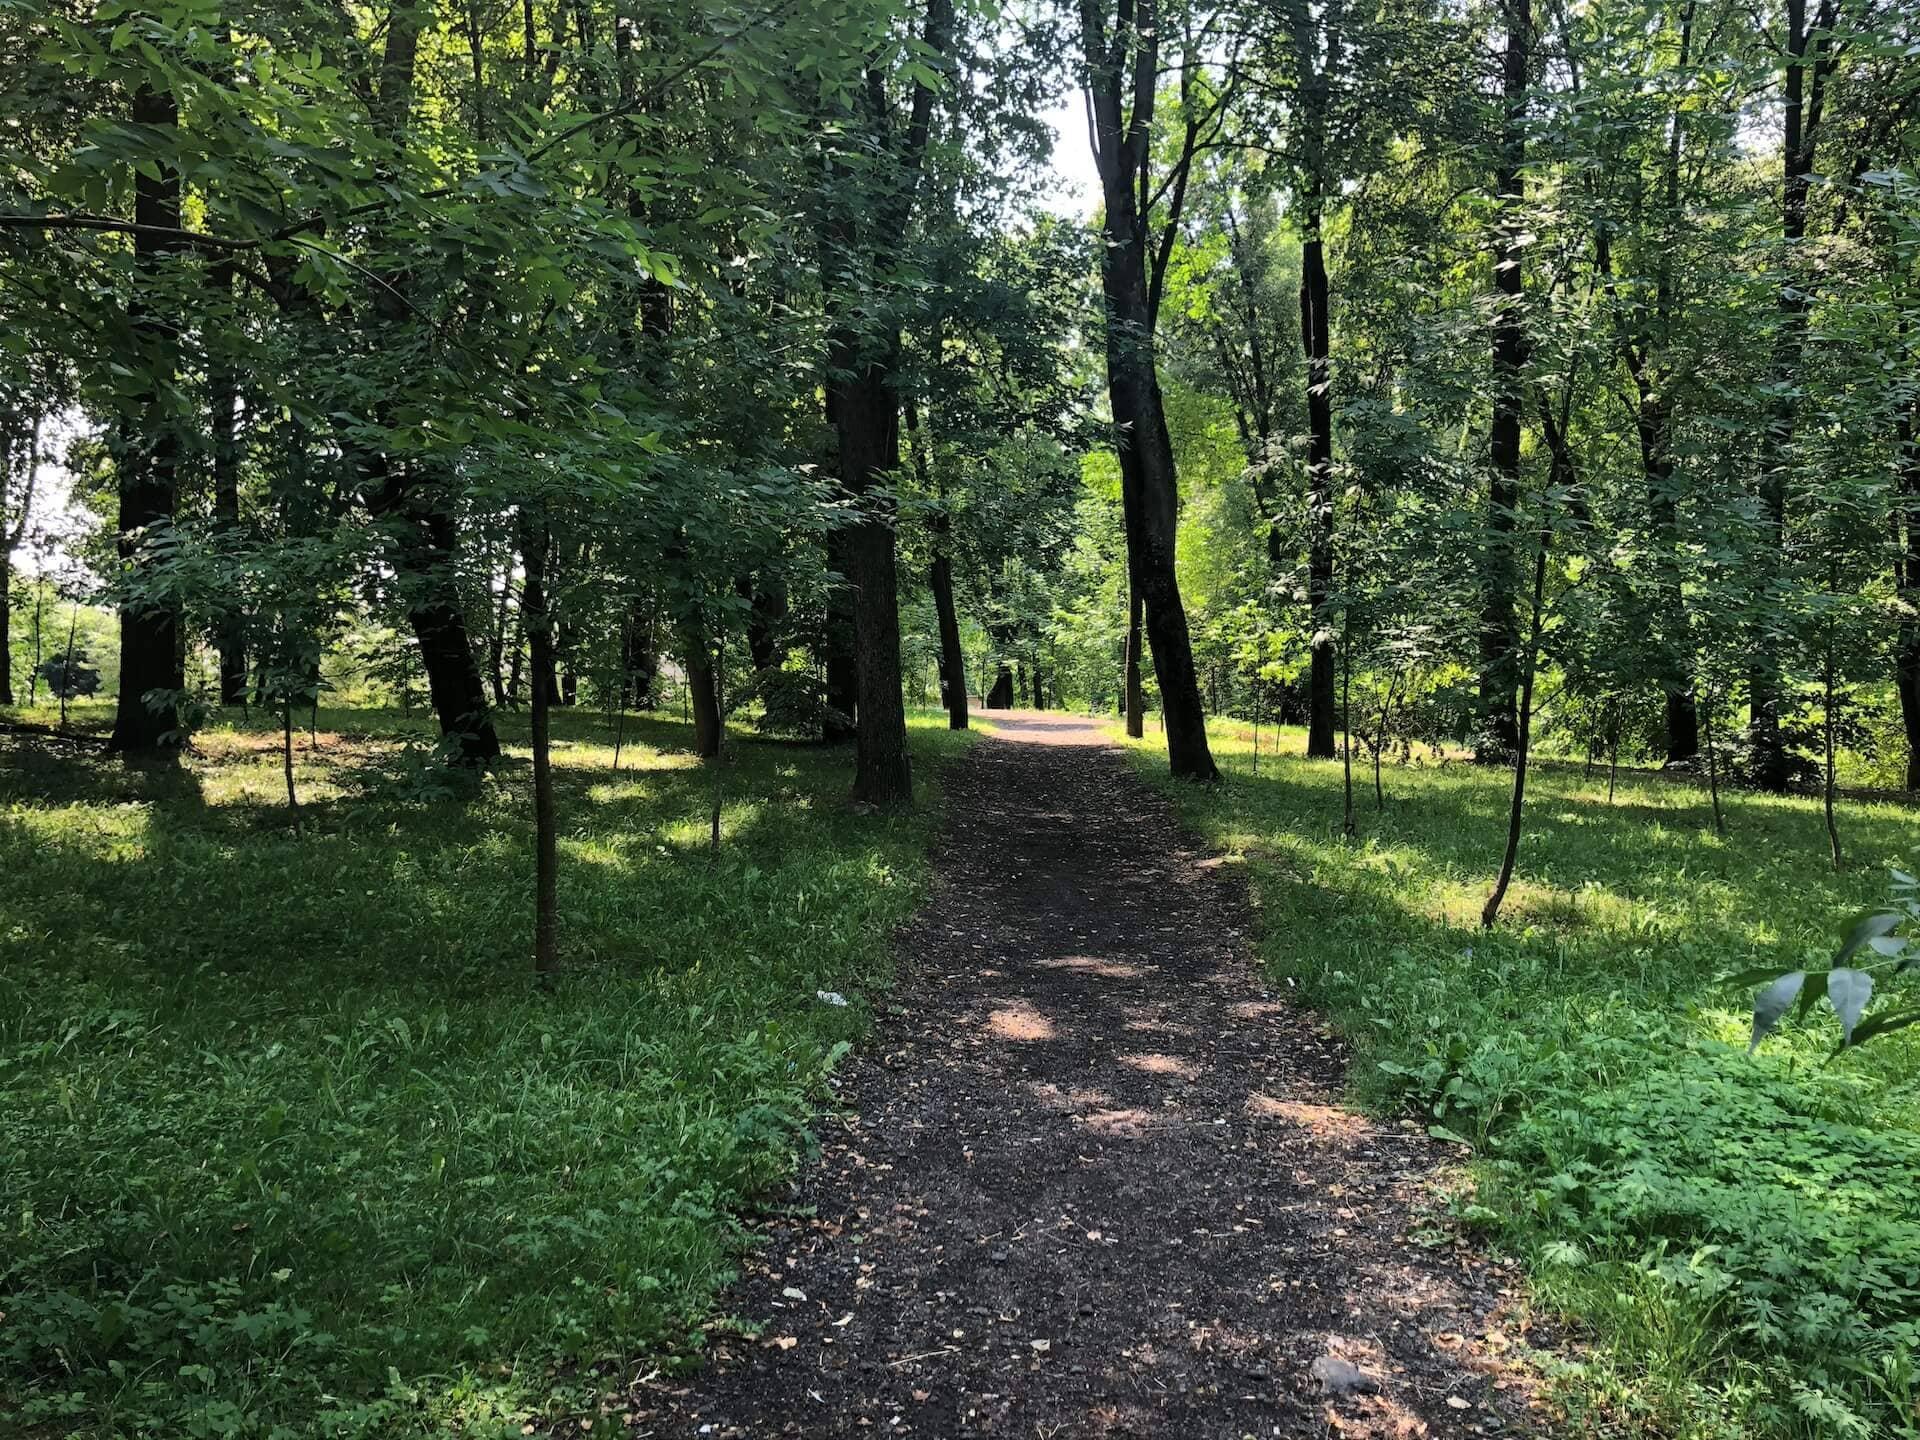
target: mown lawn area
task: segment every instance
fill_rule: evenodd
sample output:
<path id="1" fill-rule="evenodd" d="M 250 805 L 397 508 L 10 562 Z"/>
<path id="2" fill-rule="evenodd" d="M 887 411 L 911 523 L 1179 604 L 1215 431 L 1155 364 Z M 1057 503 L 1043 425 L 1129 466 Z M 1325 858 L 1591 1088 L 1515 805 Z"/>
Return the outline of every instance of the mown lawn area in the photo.
<path id="1" fill-rule="evenodd" d="M 854 811 L 849 753 L 735 737 L 724 772 L 722 845 L 708 852 L 713 785 L 676 722 L 629 717 L 616 774 L 613 722 L 591 713 L 556 714 L 564 974 L 549 994 L 531 976 L 532 831 L 523 722 L 504 716 L 509 757 L 495 774 L 465 785 L 427 761 L 420 717 L 325 709 L 295 740 L 304 833 L 292 833 L 273 722 L 208 727 L 176 775 L 144 776 L 63 742 L 0 735 L 0 1434 L 94 1436 L 376 1436 L 516 1433 L 529 1416 L 571 1414 L 637 1356 L 668 1365 L 694 1351 L 745 1239 L 738 1217 L 796 1164 L 830 1070 L 887 977 L 887 936 L 921 893 L 939 765 L 965 742 L 932 716 L 913 723 L 922 806 L 904 819 Z"/>
<path id="2" fill-rule="evenodd" d="M 1535 771 L 1516 883 L 1496 931 L 1477 926 L 1503 846 L 1511 775 L 1460 765 L 1386 768 L 1383 811 L 1356 756 L 1357 839 L 1341 836 L 1341 766 L 1304 760 L 1304 732 L 1264 730 L 1258 777 L 1247 727 L 1221 723 L 1212 735 L 1229 783 L 1209 789 L 1167 783 L 1157 733 L 1133 745 L 1141 769 L 1170 786 L 1189 820 L 1218 847 L 1246 856 L 1262 911 L 1263 955 L 1275 976 L 1340 1024 L 1357 1049 L 1351 1082 L 1363 1104 L 1413 1113 L 1471 1148 L 1471 1185 L 1454 1200 L 1457 1213 L 1527 1260 L 1537 1305 L 1575 1318 L 1576 1348 L 1561 1385 L 1576 1431 L 1688 1437 L 1920 1435 L 1915 1367 L 1920 1328 L 1920 1040 L 1911 1029 L 1831 1059 L 1839 1031 L 1825 1006 L 1746 1057 L 1750 992 L 1715 985 L 1716 978 L 1763 964 L 1825 967 L 1852 916 L 1885 899 L 1889 864 L 1912 868 L 1920 810 L 1842 802 L 1849 868 L 1833 873 L 1817 800 L 1728 794 L 1728 836 L 1716 837 L 1704 788 L 1624 775 L 1610 804 L 1605 773 L 1556 764 Z"/>

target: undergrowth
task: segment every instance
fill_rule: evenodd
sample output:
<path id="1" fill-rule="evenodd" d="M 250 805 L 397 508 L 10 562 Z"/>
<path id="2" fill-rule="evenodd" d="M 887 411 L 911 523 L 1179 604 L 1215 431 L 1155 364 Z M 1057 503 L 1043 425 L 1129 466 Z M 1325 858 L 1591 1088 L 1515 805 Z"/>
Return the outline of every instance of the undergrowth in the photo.
<path id="1" fill-rule="evenodd" d="M 0 739 L 0 1433 L 89 1436 L 370 1436 L 513 1433 L 531 1416 L 571 1413 L 633 1356 L 689 1357 L 745 1239 L 738 1216 L 796 1163 L 827 1073 L 863 1024 L 862 992 L 885 982 L 886 937 L 921 892 L 928 819 L 861 815 L 848 806 L 846 753 L 739 740 L 722 775 L 724 828 L 718 857 L 708 854 L 711 779 L 683 752 L 682 726 L 629 719 L 617 774 L 609 722 L 583 713 L 557 716 L 564 976 L 548 994 L 530 976 L 531 831 L 523 750 L 486 780 L 459 783 L 428 762 L 415 720 L 393 714 L 324 711 L 296 744 L 304 835 L 289 826 L 275 734 L 233 727 L 207 729 L 177 776 L 142 776 L 56 742 Z M 913 734 L 922 777 L 957 743 L 931 722 Z"/>
<path id="2" fill-rule="evenodd" d="M 1920 813 L 1888 805 L 1841 804 L 1850 868 L 1833 873 L 1817 801 L 1728 795 L 1728 836 L 1714 834 L 1707 794 L 1688 785 L 1624 777 L 1611 804 L 1605 775 L 1554 764 L 1535 772 L 1515 886 L 1495 931 L 1477 927 L 1503 848 L 1510 773 L 1457 765 L 1385 769 L 1386 808 L 1376 811 L 1370 776 L 1356 764 L 1357 839 L 1342 838 L 1341 766 L 1304 760 L 1300 733 L 1263 731 L 1259 776 L 1245 726 L 1216 725 L 1213 740 L 1228 783 L 1206 789 L 1168 783 L 1153 735 L 1132 752 L 1214 844 L 1248 857 L 1262 911 L 1262 952 L 1275 977 L 1338 1021 L 1357 1049 L 1352 1081 L 1362 1103 L 1411 1114 L 1472 1148 L 1475 1189 L 1457 1208 L 1528 1261 L 1536 1302 L 1579 1320 L 1592 1337 L 1563 1365 L 1561 1390 L 1576 1426 L 1594 1432 L 1708 1438 L 1920 1436 L 1915 1355 L 1920 1333 L 1920 1144 L 1914 1088 L 1920 1045 L 1910 1030 L 1834 1060 L 1831 1016 L 1793 1025 L 1753 1058 L 1744 1054 L 1750 993 L 1715 986 L 1716 977 L 1756 966 L 1825 965 L 1851 916 L 1884 899 L 1888 864 L 1911 866 Z"/>

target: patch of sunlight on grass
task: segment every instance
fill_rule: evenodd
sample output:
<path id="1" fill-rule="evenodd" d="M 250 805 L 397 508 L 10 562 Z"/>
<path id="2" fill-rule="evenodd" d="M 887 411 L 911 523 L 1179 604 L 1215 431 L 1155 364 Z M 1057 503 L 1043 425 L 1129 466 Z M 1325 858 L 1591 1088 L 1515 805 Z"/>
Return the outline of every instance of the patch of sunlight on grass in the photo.
<path id="1" fill-rule="evenodd" d="M 0 1367 L 0 1412 L 35 1433 L 315 1433 L 385 1439 L 591 1409 L 600 1359 L 690 1354 L 745 1239 L 737 1214 L 789 1174 L 828 1072 L 890 974 L 886 940 L 920 895 L 932 813 L 863 817 L 847 804 L 849 754 L 737 740 L 725 771 L 722 851 L 706 855 L 709 784 L 676 721 L 629 716 L 617 777 L 606 716 L 556 715 L 562 972 L 550 992 L 530 976 L 532 841 L 524 716 L 500 716 L 508 761 L 484 778 L 430 764 L 426 716 L 322 708 L 317 752 L 303 729 L 294 751 L 305 833 L 287 825 L 275 716 L 224 717 L 202 733 L 176 771 L 146 773 L 55 743 L 0 736 L 0 1183 L 11 1209 L 0 1296 L 14 1363 Z M 966 738 L 917 722 L 910 736 L 924 797 Z M 819 988 L 856 998 L 846 1009 L 818 1004 Z M 125 1377 L 192 1375 L 194 1383 L 146 1384 Z"/>

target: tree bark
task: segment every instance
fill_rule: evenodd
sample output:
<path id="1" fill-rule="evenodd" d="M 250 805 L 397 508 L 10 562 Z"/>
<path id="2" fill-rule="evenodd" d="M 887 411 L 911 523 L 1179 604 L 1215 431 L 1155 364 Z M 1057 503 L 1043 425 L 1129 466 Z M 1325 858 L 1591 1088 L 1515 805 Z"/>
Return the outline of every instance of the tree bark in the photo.
<path id="1" fill-rule="evenodd" d="M 721 748 L 722 720 L 714 660 L 705 629 L 698 621 L 690 620 L 682 628 L 683 644 L 690 703 L 694 728 L 694 750 L 698 756 L 708 759 L 718 756 Z"/>
<path id="2" fill-rule="evenodd" d="M 939 673 L 942 702 L 948 712 L 950 730 L 968 729 L 968 702 L 964 658 L 953 591 L 950 545 L 951 519 L 943 505 L 936 504 L 929 523 L 933 554 L 929 578 L 935 604 L 940 646 Z M 913 454 L 915 470 L 924 491 L 944 502 L 944 490 L 934 474 L 930 428 L 922 426 L 918 404 L 910 402 L 905 409 L 905 419 Z"/>
<path id="3" fill-rule="evenodd" d="M 238 373 L 224 337 L 208 345 L 220 347 L 208 362 L 209 415 L 211 432 L 211 476 L 213 484 L 213 517 L 217 530 L 231 543 L 237 542 L 239 532 L 240 390 Z M 232 602 L 217 621 L 215 639 L 219 660 L 219 691 L 221 706 L 244 706 L 246 699 L 248 668 L 246 652 L 246 617 Z M 235 275 L 231 266 L 221 264 L 208 271 L 208 282 L 222 299 L 231 296 Z"/>
<path id="4" fill-rule="evenodd" d="M 623 676 L 622 707 L 650 711 L 656 708 L 658 658 L 654 638 L 655 616 L 649 604 L 637 598 L 630 602 L 623 629 Z"/>
<path id="5" fill-rule="evenodd" d="M 148 532 L 171 525 L 177 497 L 178 435 L 165 410 L 162 376 L 170 377 L 177 359 L 173 327 L 146 298 L 168 267 L 171 244 L 145 230 L 134 237 L 135 291 L 128 307 L 129 326 L 137 352 L 129 366 L 146 378 L 135 402 L 137 413 L 120 422 L 116 460 L 119 473 L 117 530 L 119 559 L 136 572 L 145 567 L 141 549 Z M 174 701 L 184 682 L 177 606 L 151 597 L 129 597 L 120 604 L 120 684 L 109 750 L 134 758 L 160 758 L 176 753 L 182 741 Z M 160 230 L 180 228 L 181 192 L 177 171 L 163 164 L 155 175 L 135 172 L 135 224 Z M 171 132 L 178 119 L 173 95 L 142 87 L 132 99 L 133 124 Z M 164 693 L 158 705 L 148 702 L 150 692 Z"/>
<path id="6" fill-rule="evenodd" d="M 1329 95 L 1332 67 L 1339 65 L 1339 38 L 1335 27 L 1323 16 L 1324 59 L 1314 41 L 1315 29 L 1303 6 L 1293 27 L 1302 111 L 1303 152 L 1301 158 L 1303 206 L 1300 302 L 1302 345 L 1307 368 L 1308 470 L 1308 595 L 1310 642 L 1307 757 L 1329 760 L 1335 756 L 1335 644 L 1329 608 L 1333 585 L 1333 437 L 1330 342 L 1330 291 L 1323 240 Z"/>
<path id="7" fill-rule="evenodd" d="M 1895 640 L 1895 671 L 1896 685 L 1909 753 L 1905 780 L 1907 790 L 1920 790 L 1920 390 L 1916 392 L 1899 421 L 1899 454 L 1894 578 L 1896 593 L 1903 605 Z"/>
<path id="8" fill-rule="evenodd" d="M 1829 54 L 1828 34 L 1834 20 L 1833 0 L 1823 0 L 1809 27 L 1806 0 L 1786 0 L 1782 182 L 1782 236 L 1788 277 L 1779 287 L 1776 304 L 1779 324 L 1773 365 L 1778 394 L 1766 429 L 1761 499 L 1775 557 L 1784 551 L 1788 500 L 1788 483 L 1797 418 L 1796 388 L 1804 347 L 1808 298 L 1794 274 L 1806 236 L 1809 193 L 1816 155 Z M 1785 792 L 1790 776 L 1790 763 L 1781 729 L 1782 676 L 1773 632 L 1764 629 L 1755 639 L 1749 663 L 1750 737 L 1755 780 L 1765 791 Z"/>
<path id="9" fill-rule="evenodd" d="M 1671 417 L 1666 401 L 1641 382 L 1636 423 L 1648 493 L 1651 528 L 1660 552 L 1656 562 L 1661 614 L 1655 618 L 1656 625 L 1683 625 L 1682 595 L 1674 550 L 1678 543 L 1672 460 L 1670 451 Z M 1688 664 L 1671 641 L 1661 644 L 1658 657 L 1665 704 L 1664 725 L 1668 763 L 1686 762 L 1698 756 L 1700 744 L 1699 718 Z"/>
<path id="10" fill-rule="evenodd" d="M 1668 392 L 1674 378 L 1670 361 L 1654 372 L 1651 346 L 1629 357 L 1638 399 L 1637 425 L 1648 491 L 1651 526 L 1659 552 L 1659 623 L 1685 631 L 1685 601 L 1677 553 L 1679 544 L 1671 449 L 1673 400 Z M 1679 188 L 1686 110 L 1677 104 L 1670 118 L 1662 181 L 1664 228 L 1656 270 L 1655 324 L 1662 354 L 1670 342 L 1674 313 L 1673 253 L 1679 242 L 1681 222 Z M 1690 660 L 1681 654 L 1679 646 L 1669 641 L 1658 656 L 1665 701 L 1667 763 L 1683 763 L 1696 757 L 1700 747 L 1700 722 Z M 1683 74 L 1691 62 L 1694 13 L 1694 0 L 1689 0 L 1682 14 L 1678 65 Z"/>
<path id="11" fill-rule="evenodd" d="M 858 704 L 858 669 L 855 651 L 855 629 L 851 539 L 844 526 L 831 531 L 826 541 L 828 568 L 842 579 L 828 591 L 822 645 L 826 703 L 830 713 L 823 726 L 823 740 L 830 744 L 843 744 L 855 739 Z"/>
<path id="12" fill-rule="evenodd" d="M 1525 128 L 1532 42 L 1531 0 L 1502 0 L 1507 27 L 1501 86 L 1505 110 L 1494 188 L 1499 216 L 1495 240 L 1492 342 L 1492 413 L 1489 432 L 1490 475 L 1487 517 L 1488 540 L 1480 622 L 1479 693 L 1482 726 L 1476 749 L 1477 760 L 1503 763 L 1515 754 L 1519 731 L 1516 703 L 1518 643 L 1512 550 L 1520 483 L 1522 416 L 1527 343 L 1522 310 L 1523 256 L 1519 208 L 1524 197 Z"/>
<path id="13" fill-rule="evenodd" d="M 776 574 L 766 574 L 761 576 L 743 575 L 737 580 L 736 593 L 748 606 L 746 633 L 749 656 L 756 674 L 778 669 L 783 658 L 782 629 L 788 614 L 788 600 Z"/>
<path id="14" fill-rule="evenodd" d="M 8 505 L 16 462 L 17 417 L 0 415 L 0 705 L 11 706 L 16 703 L 12 679 L 11 619 L 11 566 L 13 553 L 23 539 L 30 519 L 39 447 L 41 421 L 37 415 L 24 429 L 25 444 L 21 498 L 17 514 L 9 516 Z M 38 622 L 36 617 L 36 668 L 38 663 L 37 649 Z"/>
<path id="15" fill-rule="evenodd" d="M 391 526 L 397 544 L 396 565 L 407 599 L 409 621 L 418 643 L 432 703 L 443 737 L 457 737 L 461 762 L 480 765 L 498 757 L 501 751 L 455 585 L 457 532 L 454 518 L 444 507 L 444 486 L 402 475 L 384 454 L 363 455 L 363 467 L 375 481 L 365 494 L 370 513 Z M 543 655 L 551 659 L 551 637 Z M 536 658 L 535 676 L 542 673 Z"/>
<path id="16" fill-rule="evenodd" d="M 1144 690 L 1140 656 L 1143 640 L 1143 608 L 1138 589 L 1129 591 L 1129 620 L 1125 646 L 1123 686 L 1123 703 L 1126 733 L 1130 738 L 1141 738 L 1144 734 Z"/>
<path id="17" fill-rule="evenodd" d="M 1310 203 L 1310 215 L 1302 249 L 1301 311 L 1303 340 L 1308 366 L 1307 394 L 1309 425 L 1308 474 L 1309 531 L 1308 596 L 1311 633 L 1307 757 L 1332 758 L 1335 754 L 1335 652 L 1328 608 L 1333 584 L 1333 463 L 1330 367 L 1329 293 L 1317 196 Z"/>
<path id="18" fill-rule="evenodd" d="M 948 712 L 950 729 L 965 730 L 969 724 L 969 700 L 966 684 L 964 658 L 953 591 L 951 559 L 944 548 L 945 516 L 940 516 L 935 524 L 935 555 L 931 568 L 930 582 L 934 597 L 940 638 L 940 670 L 944 704 Z"/>
<path id="19" fill-rule="evenodd" d="M 1166 203 L 1170 227 L 1150 256 L 1147 216 L 1140 202 L 1153 196 L 1148 183 L 1162 18 L 1153 0 L 1129 0 L 1108 37 L 1104 12 L 1094 0 L 1080 0 L 1093 151 L 1104 197 L 1102 271 L 1108 389 L 1120 469 L 1131 586 L 1141 608 L 1159 687 L 1170 770 L 1177 777 L 1211 782 L 1220 776 L 1209 748 L 1189 628 L 1176 574 L 1177 476 L 1157 373 L 1155 334 L 1160 291 L 1199 131 L 1189 115 L 1182 153 L 1170 175 Z"/>
<path id="20" fill-rule="evenodd" d="M 902 689 L 895 539 L 892 512 L 874 491 L 899 464 L 899 409 L 891 378 L 892 365 L 863 356 L 857 337 L 843 331 L 836 336 L 829 360 L 830 411 L 840 442 L 841 483 L 860 507 L 859 517 L 843 528 L 848 576 L 854 590 L 853 621 L 856 690 L 855 713 L 856 769 L 854 799 L 887 809 L 912 802 Z"/>
<path id="21" fill-rule="evenodd" d="M 551 732 L 553 626 L 546 595 L 546 573 L 552 539 L 543 522 L 523 514 L 520 521 L 522 555 L 524 561 L 523 608 L 533 654 L 533 688 L 531 710 L 532 770 L 536 849 L 534 948 L 533 969 L 542 984 L 550 981 L 557 968 L 557 830 L 551 766 Z"/>

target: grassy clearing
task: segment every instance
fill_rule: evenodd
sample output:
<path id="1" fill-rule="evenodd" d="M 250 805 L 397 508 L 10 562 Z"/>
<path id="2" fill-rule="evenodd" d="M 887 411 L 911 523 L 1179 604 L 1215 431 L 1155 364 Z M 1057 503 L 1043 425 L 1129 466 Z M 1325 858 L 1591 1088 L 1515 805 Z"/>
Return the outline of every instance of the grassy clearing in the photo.
<path id="1" fill-rule="evenodd" d="M 323 711 L 296 756 L 306 835 L 290 832 L 276 733 L 210 728 L 178 776 L 150 778 L 40 740 L 0 740 L 0 1431 L 17 1434 L 250 1436 L 516 1433 L 527 1412 L 566 1413 L 597 1387 L 590 1367 L 636 1355 L 690 1353 L 744 1239 L 734 1217 L 794 1164 L 827 1071 L 864 1022 L 861 994 L 886 981 L 886 937 L 921 892 L 928 821 L 854 814 L 845 754 L 742 740 L 730 752 L 721 856 L 707 854 L 710 784 L 674 723 L 629 719 L 617 775 L 609 723 L 594 714 L 555 715 L 566 974 L 553 994 L 538 993 L 530 977 L 531 840 L 525 760 L 508 716 L 509 764 L 464 795 L 424 760 L 421 721 L 393 713 Z M 923 779 L 961 742 L 931 716 L 912 736 Z M 817 1001 L 823 988 L 854 998 L 844 1010 Z"/>
<path id="2" fill-rule="evenodd" d="M 1387 808 L 1376 814 L 1369 775 L 1355 772 L 1360 838 L 1341 839 L 1341 767 L 1305 761 L 1303 734 L 1265 730 L 1257 779 L 1245 726 L 1219 725 L 1213 743 L 1231 782 L 1212 791 L 1171 785 L 1188 819 L 1222 848 L 1248 856 L 1263 911 L 1263 953 L 1274 973 L 1336 1019 L 1356 1044 L 1355 1089 L 1372 1106 L 1409 1109 L 1473 1145 L 1475 1185 L 1455 1206 L 1528 1259 L 1538 1301 L 1588 1323 L 1599 1341 L 1568 1373 L 1565 1391 L 1576 1424 L 1601 1432 L 1707 1437 L 1920 1435 L 1915 1367 L 1920 1328 L 1920 1041 L 1911 1030 L 1827 1064 L 1837 1034 L 1829 1014 L 1788 1029 L 1752 1060 L 1744 1056 L 1748 996 L 1714 987 L 1713 978 L 1752 966 L 1827 961 L 1848 918 L 1884 897 L 1887 863 L 1911 866 L 1920 812 L 1888 805 L 1842 804 L 1851 868 L 1832 872 L 1817 801 L 1728 796 L 1729 837 L 1716 838 L 1703 789 L 1623 776 L 1616 799 L 1574 765 L 1536 772 L 1517 880 L 1497 932 L 1477 929 L 1503 843 L 1510 777 L 1465 767 L 1386 769 Z M 1144 770 L 1167 783 L 1153 734 L 1133 749 Z"/>

